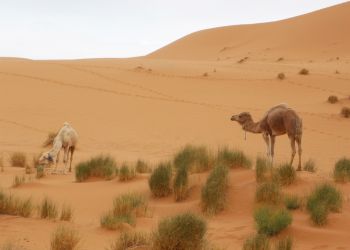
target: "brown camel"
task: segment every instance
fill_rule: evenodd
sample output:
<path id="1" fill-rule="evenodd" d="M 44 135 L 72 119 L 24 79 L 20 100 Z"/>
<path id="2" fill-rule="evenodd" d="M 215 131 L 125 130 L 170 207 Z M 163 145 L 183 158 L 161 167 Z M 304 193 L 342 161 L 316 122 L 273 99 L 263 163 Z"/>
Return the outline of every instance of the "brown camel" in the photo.
<path id="1" fill-rule="evenodd" d="M 290 163 L 292 166 L 293 160 L 296 153 L 295 141 L 298 145 L 299 164 L 297 170 L 301 170 L 301 157 L 302 151 L 301 147 L 302 131 L 302 122 L 301 118 L 297 115 L 295 111 L 290 108 L 285 104 L 281 104 L 271 108 L 259 122 L 254 122 L 250 113 L 246 112 L 241 113 L 237 115 L 233 115 L 231 118 L 232 121 L 236 121 L 241 125 L 243 130 L 254 133 L 262 133 L 265 142 L 267 146 L 267 153 L 273 162 L 274 153 L 275 137 L 281 135 L 287 134 L 289 138 L 291 143 L 291 148 L 292 150 Z"/>

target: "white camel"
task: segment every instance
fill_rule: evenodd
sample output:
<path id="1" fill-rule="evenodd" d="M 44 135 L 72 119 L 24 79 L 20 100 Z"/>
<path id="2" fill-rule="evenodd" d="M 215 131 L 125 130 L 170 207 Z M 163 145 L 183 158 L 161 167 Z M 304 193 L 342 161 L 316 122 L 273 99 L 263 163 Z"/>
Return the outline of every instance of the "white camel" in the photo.
<path id="1" fill-rule="evenodd" d="M 70 152 L 70 161 L 69 172 L 71 172 L 73 154 L 78 140 L 78 136 L 77 132 L 73 129 L 69 123 L 65 122 L 63 126 L 58 133 L 54 139 L 52 149 L 47 152 L 43 153 L 39 159 L 39 164 L 47 165 L 51 165 L 56 160 L 56 165 L 53 172 L 57 174 L 57 167 L 59 159 L 59 155 L 62 148 L 64 149 L 64 156 L 63 161 L 65 165 L 64 168 L 63 173 L 66 174 L 67 164 Z"/>

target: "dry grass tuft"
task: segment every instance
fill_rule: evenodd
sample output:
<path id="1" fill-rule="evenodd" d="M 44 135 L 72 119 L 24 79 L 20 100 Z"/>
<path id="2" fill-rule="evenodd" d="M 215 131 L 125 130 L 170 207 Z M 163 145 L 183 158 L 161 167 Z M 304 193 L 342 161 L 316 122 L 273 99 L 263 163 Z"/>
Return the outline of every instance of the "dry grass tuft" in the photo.
<path id="1" fill-rule="evenodd" d="M 299 73 L 301 75 L 308 75 L 309 74 L 309 70 L 308 70 L 304 68 L 300 70 Z"/>
<path id="2" fill-rule="evenodd" d="M 346 118 L 349 118 L 350 116 L 350 108 L 348 107 L 343 107 L 341 110 L 341 115 Z"/>
<path id="3" fill-rule="evenodd" d="M 61 225 L 56 228 L 51 237 L 51 250 L 72 250 L 77 249 L 78 244 L 80 240 L 80 237 L 77 231 L 73 229 L 66 226 Z"/>
<path id="4" fill-rule="evenodd" d="M 137 249 L 141 248 L 144 249 L 144 248 L 148 249 L 151 244 L 151 240 L 149 235 L 145 233 L 137 232 L 122 232 L 118 239 L 114 242 L 110 246 L 109 250 L 120 250 Z"/>
<path id="5" fill-rule="evenodd" d="M 26 181 L 26 179 L 24 175 L 20 176 L 18 176 L 16 175 L 13 180 L 12 188 L 13 187 L 15 188 L 20 186 L 23 185 Z"/>
<path id="6" fill-rule="evenodd" d="M 60 218 L 60 220 L 65 221 L 71 221 L 73 217 L 73 211 L 71 207 L 72 206 L 67 205 L 63 205 L 62 208 Z"/>
<path id="7" fill-rule="evenodd" d="M 11 156 L 10 158 L 11 166 L 16 167 L 22 167 L 24 168 L 27 164 L 27 160 L 26 155 L 22 152 L 14 152 Z"/>
<path id="8" fill-rule="evenodd" d="M 279 80 L 284 80 L 286 78 L 285 74 L 281 72 L 281 73 L 278 74 L 277 77 Z"/>
<path id="9" fill-rule="evenodd" d="M 339 100 L 337 96 L 333 95 L 329 96 L 327 101 L 332 104 L 337 103 Z"/>
<path id="10" fill-rule="evenodd" d="M 42 201 L 39 207 L 39 213 L 41 218 L 44 219 L 56 219 L 58 215 L 58 211 L 57 206 L 52 200 L 47 197 L 45 197 Z"/>

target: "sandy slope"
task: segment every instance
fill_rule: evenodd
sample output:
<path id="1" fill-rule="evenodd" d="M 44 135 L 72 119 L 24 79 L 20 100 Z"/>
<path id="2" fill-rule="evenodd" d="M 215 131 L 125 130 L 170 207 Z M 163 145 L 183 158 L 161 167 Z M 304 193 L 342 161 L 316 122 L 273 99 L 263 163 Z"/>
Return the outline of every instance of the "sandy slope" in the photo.
<path id="1" fill-rule="evenodd" d="M 231 27 L 199 32 L 181 40 L 144 58 L 124 59 L 100 59 L 65 61 L 36 61 L 20 59 L 0 59 L 0 148 L 6 164 L 5 172 L 0 174 L 0 186 L 18 195 L 31 196 L 37 201 L 47 195 L 61 204 L 66 203 L 71 204 L 75 211 L 75 219 L 71 224 L 80 230 L 83 240 L 81 249 L 103 249 L 119 233 L 102 230 L 99 226 L 99 216 L 111 207 L 113 198 L 118 194 L 131 190 L 141 191 L 150 196 L 147 184 L 148 175 L 142 175 L 130 183 L 120 183 L 116 180 L 75 183 L 73 175 L 63 176 L 50 176 L 41 180 L 36 180 L 16 189 L 10 188 L 14 176 L 23 173 L 22 169 L 8 167 L 8 156 L 13 151 L 25 151 L 29 157 L 42 151 L 41 144 L 49 131 L 58 130 L 64 121 L 69 121 L 79 132 L 80 140 L 75 162 L 102 153 L 108 153 L 114 156 L 118 162 L 133 161 L 142 158 L 154 163 L 168 158 L 185 143 L 204 144 L 214 149 L 221 145 L 228 145 L 242 149 L 253 157 L 264 154 L 265 147 L 261 136 L 248 134 L 246 141 L 241 129 L 229 120 L 233 113 L 249 110 L 257 120 L 270 106 L 283 102 L 287 103 L 298 111 L 304 120 L 303 159 L 313 158 L 319 167 L 317 174 L 299 173 L 298 183 L 285 190 L 303 195 L 316 183 L 328 178 L 336 160 L 345 155 L 349 155 L 350 141 L 349 127 L 350 120 L 342 118 L 338 115 L 342 106 L 350 106 L 350 67 L 349 32 L 345 32 L 342 24 L 346 22 L 350 4 L 344 4 L 296 18 L 275 23 L 249 26 Z M 256 185 L 253 171 L 237 169 L 230 173 L 230 186 L 228 207 L 222 214 L 208 219 L 209 227 L 208 238 L 220 246 L 225 246 L 229 249 L 240 249 L 245 238 L 255 231 L 252 215 L 254 208 L 254 194 Z M 350 184 L 339 185 L 345 195 L 345 204 L 342 213 L 330 215 L 330 224 L 320 229 L 312 226 L 304 210 L 295 212 L 293 225 L 283 235 L 291 234 L 295 239 L 295 249 L 349 249 L 350 207 L 349 198 Z M 48 249 L 50 233 L 59 223 L 32 218 L 27 219 L 0 215 L 0 243 L 10 239 L 16 239 L 27 249 Z M 208 174 L 191 176 L 194 187 L 188 200 L 181 203 L 175 203 L 172 197 L 156 200 L 150 197 L 150 206 L 154 212 L 152 218 L 138 218 L 136 229 L 150 231 L 155 227 L 159 218 L 186 210 L 199 211 L 200 188 Z M 288 160 L 291 154 L 287 137 L 278 137 L 276 145 L 276 161 L 281 162 Z M 340 103 L 332 105 L 325 102 L 331 93 L 341 98 Z M 304 67 L 310 70 L 310 76 L 300 76 L 297 72 Z M 278 72 L 284 72 L 288 78 L 282 81 L 275 79 Z M 238 60 L 246 56 L 250 58 L 239 65 Z M 276 62 L 278 57 L 284 57 L 284 61 Z M 298 40 L 290 40 L 298 34 Z"/>

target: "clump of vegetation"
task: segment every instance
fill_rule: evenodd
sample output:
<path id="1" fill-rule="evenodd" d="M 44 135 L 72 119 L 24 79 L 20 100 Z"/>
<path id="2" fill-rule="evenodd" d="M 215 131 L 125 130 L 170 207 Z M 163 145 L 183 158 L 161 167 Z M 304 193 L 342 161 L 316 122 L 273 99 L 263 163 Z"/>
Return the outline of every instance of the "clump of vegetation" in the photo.
<path id="1" fill-rule="evenodd" d="M 202 77 L 203 76 L 204 77 L 208 77 L 209 74 L 207 72 L 203 73 Z"/>
<path id="2" fill-rule="evenodd" d="M 273 179 L 277 181 L 282 185 L 289 185 L 293 183 L 296 179 L 296 172 L 292 165 L 291 166 L 288 162 L 277 167 L 274 171 L 274 175 Z"/>
<path id="3" fill-rule="evenodd" d="M 287 209 L 292 210 L 293 210 L 297 209 L 301 207 L 301 199 L 296 195 L 286 195 L 284 198 L 284 203 Z"/>
<path id="4" fill-rule="evenodd" d="M 340 191 L 336 189 L 333 185 L 326 183 L 316 186 L 316 187 L 311 194 L 307 199 L 307 205 L 306 203 L 307 211 L 309 212 L 311 220 L 317 225 L 323 225 L 327 223 L 327 217 L 330 212 L 339 212 L 342 206 L 343 200 Z"/>
<path id="5" fill-rule="evenodd" d="M 345 158 L 341 158 L 343 159 L 338 160 L 335 166 L 333 173 L 334 180 L 338 182 L 345 182 L 350 181 L 350 159 Z"/>
<path id="6" fill-rule="evenodd" d="M 25 183 L 26 181 L 26 179 L 24 175 L 20 176 L 18 176 L 16 175 L 13 180 L 12 188 L 13 187 L 18 187 Z"/>
<path id="7" fill-rule="evenodd" d="M 27 164 L 27 159 L 25 154 L 21 152 L 14 152 L 11 156 L 10 158 L 11 166 L 16 167 L 22 167 L 24 168 Z"/>
<path id="8" fill-rule="evenodd" d="M 227 190 L 228 182 L 228 167 L 221 165 L 217 165 L 212 171 L 207 180 L 205 185 L 202 189 L 201 194 L 201 198 L 202 208 L 206 213 L 211 214 L 215 214 L 224 209 L 226 201 Z"/>
<path id="9" fill-rule="evenodd" d="M 136 174 L 135 169 L 129 166 L 125 163 L 120 167 L 119 172 L 119 181 L 128 181 L 135 178 L 136 176 Z"/>
<path id="10" fill-rule="evenodd" d="M 38 165 L 36 169 L 36 178 L 39 179 L 44 177 L 45 175 L 45 167 L 42 165 Z"/>
<path id="11" fill-rule="evenodd" d="M 31 215 L 34 208 L 32 202 L 30 198 L 26 199 L 22 199 L 14 196 L 15 195 L 5 193 L 5 192 L 0 190 L 0 214 L 16 215 L 24 217 L 28 217 Z"/>
<path id="12" fill-rule="evenodd" d="M 346 118 L 349 118 L 350 116 L 350 108 L 348 107 L 343 107 L 341 110 L 341 115 Z"/>
<path id="13" fill-rule="evenodd" d="M 147 200 L 144 195 L 136 193 L 130 193 L 117 196 L 114 201 L 112 210 L 103 215 L 100 220 L 100 223 L 102 227 L 112 230 L 119 228 L 123 223 L 128 223 L 126 224 L 134 225 L 137 216 L 142 216 L 146 214 L 147 210 Z"/>
<path id="14" fill-rule="evenodd" d="M 230 168 L 242 167 L 247 168 L 251 168 L 252 164 L 251 160 L 245 155 L 243 151 L 233 150 L 228 149 L 230 148 L 225 147 L 220 149 L 219 150 L 217 154 L 216 161 L 219 164 L 221 164 Z"/>
<path id="15" fill-rule="evenodd" d="M 77 249 L 78 244 L 80 240 L 80 237 L 77 231 L 73 229 L 66 226 L 61 225 L 56 228 L 51 237 L 51 241 L 50 248 L 52 250 L 72 250 Z"/>
<path id="16" fill-rule="evenodd" d="M 197 250 L 201 250 L 205 242 L 204 238 L 206 231 L 206 222 L 200 217 L 194 214 L 188 212 L 188 213 L 179 214 L 173 217 L 163 219 L 158 225 L 158 228 L 154 234 L 153 244 L 152 249 L 155 250 L 176 249 Z"/>
<path id="17" fill-rule="evenodd" d="M 136 165 L 135 169 L 137 173 L 149 173 L 151 172 L 151 168 L 149 166 L 146 162 L 142 160 L 138 160 L 136 163 Z"/>
<path id="18" fill-rule="evenodd" d="M 337 96 L 333 95 L 332 95 L 328 97 L 328 102 L 332 104 L 337 103 L 339 101 Z"/>
<path id="19" fill-rule="evenodd" d="M 269 207 L 268 206 L 264 206 L 257 209 L 254 214 L 254 218 L 257 225 L 258 234 L 259 233 L 265 234 L 269 236 L 275 235 L 290 225 L 292 221 L 292 217 L 288 210 L 281 208 L 282 209 Z"/>
<path id="20" fill-rule="evenodd" d="M 257 234 L 252 236 L 251 236 L 245 240 L 242 250 L 270 250 L 270 244 L 269 239 L 266 235 L 262 234 Z"/>
<path id="21" fill-rule="evenodd" d="M 284 73 L 279 73 L 277 76 L 278 79 L 280 80 L 284 80 L 286 77 Z"/>
<path id="22" fill-rule="evenodd" d="M 42 147 L 44 147 L 45 148 L 53 145 L 54 139 L 56 137 L 57 133 L 55 132 L 49 132 L 46 139 L 45 140 L 42 145 Z"/>
<path id="23" fill-rule="evenodd" d="M 301 75 L 308 75 L 309 74 L 309 70 L 308 70 L 304 68 L 300 70 L 299 73 Z"/>
<path id="24" fill-rule="evenodd" d="M 284 59 L 285 58 L 281 57 L 277 59 L 277 62 L 283 61 Z"/>
<path id="25" fill-rule="evenodd" d="M 153 195 L 156 197 L 163 197 L 167 196 L 171 193 L 171 189 L 170 185 L 172 174 L 171 164 L 169 163 L 160 163 L 154 171 L 150 177 L 149 182 L 149 186 Z"/>
<path id="26" fill-rule="evenodd" d="M 275 245 L 275 250 L 292 250 L 293 244 L 293 240 L 292 238 L 288 236 L 288 237 L 283 238 L 277 241 Z"/>
<path id="27" fill-rule="evenodd" d="M 243 63 L 249 59 L 249 57 L 245 57 L 241 59 L 236 63 Z"/>
<path id="28" fill-rule="evenodd" d="M 3 250 L 24 250 L 23 248 L 18 245 L 20 244 L 10 241 L 7 242 L 0 246 L 0 249 Z"/>
<path id="29" fill-rule="evenodd" d="M 316 165 L 314 161 L 311 159 L 310 159 L 304 163 L 303 170 L 305 171 L 312 172 L 312 173 L 316 172 L 317 168 L 316 170 Z"/>
<path id="30" fill-rule="evenodd" d="M 258 183 L 261 182 L 267 181 L 271 172 L 272 168 L 270 161 L 268 159 L 260 157 L 257 157 L 256 162 L 255 168 L 256 180 Z"/>
<path id="31" fill-rule="evenodd" d="M 40 217 L 43 219 L 56 219 L 58 215 L 58 211 L 57 206 L 52 200 L 47 197 L 45 197 L 42 201 L 40 206 L 39 209 Z"/>
<path id="32" fill-rule="evenodd" d="M 276 204 L 280 202 L 281 200 L 281 194 L 280 187 L 277 183 L 273 182 L 267 182 L 261 184 L 257 187 L 255 199 L 258 202 L 266 203 L 271 204 Z"/>
<path id="33" fill-rule="evenodd" d="M 173 186 L 175 198 L 176 201 L 180 201 L 185 199 L 187 197 L 188 193 L 188 168 L 187 168 L 184 166 L 177 168 Z"/>
<path id="34" fill-rule="evenodd" d="M 138 232 L 122 232 L 118 239 L 114 242 L 110 246 L 109 250 L 119 250 L 134 249 L 138 248 L 147 247 L 151 245 L 151 240 L 149 235 L 144 233 Z"/>
<path id="35" fill-rule="evenodd" d="M 207 148 L 203 146 L 197 146 L 187 145 L 182 149 L 174 155 L 174 160 L 173 160 L 175 168 L 185 167 L 192 171 L 197 172 L 203 172 L 211 168 L 211 161 L 209 152 Z"/>
<path id="36" fill-rule="evenodd" d="M 63 205 L 62 208 L 60 218 L 60 220 L 65 221 L 70 221 L 72 219 L 73 215 L 73 211 L 71 207 L 67 205 Z"/>
<path id="37" fill-rule="evenodd" d="M 112 157 L 108 156 L 100 156 L 94 157 L 87 161 L 80 162 L 76 167 L 75 172 L 76 181 L 81 182 L 86 180 L 90 177 L 97 177 L 104 178 L 108 180 L 112 178 L 113 177 L 115 173 L 116 163 L 114 159 Z"/>

